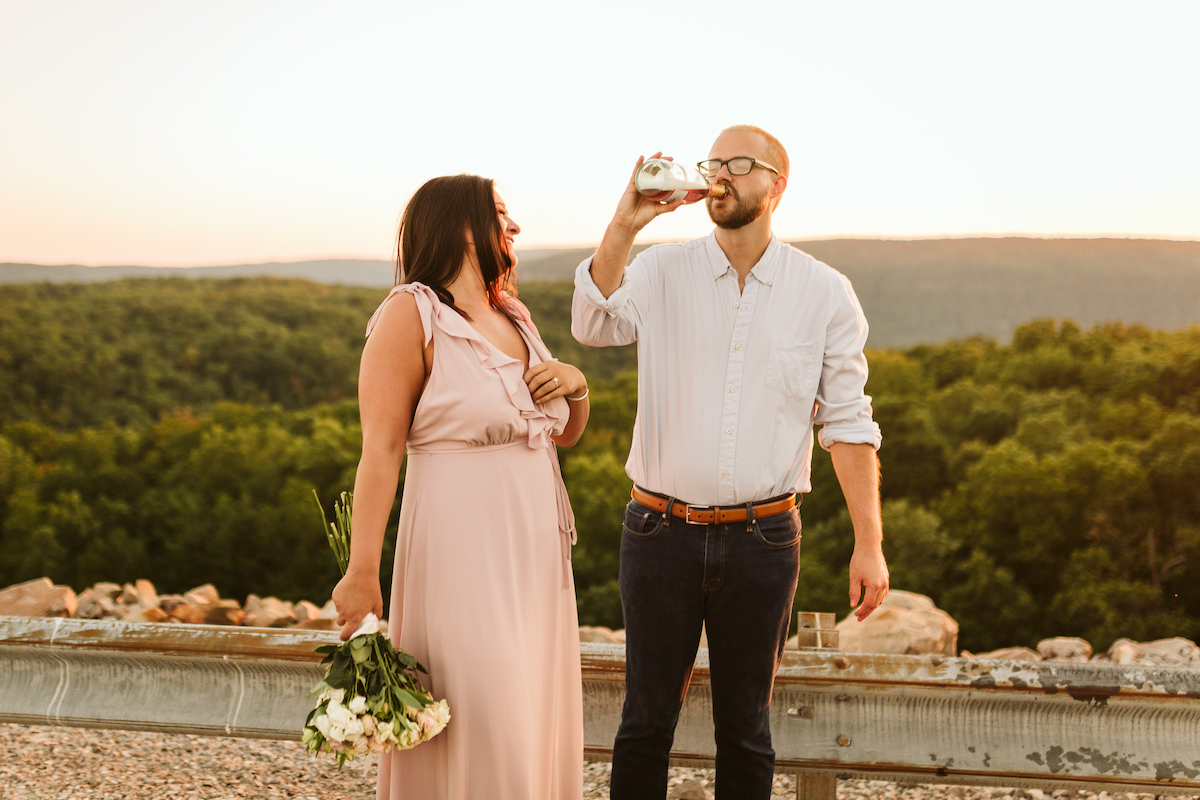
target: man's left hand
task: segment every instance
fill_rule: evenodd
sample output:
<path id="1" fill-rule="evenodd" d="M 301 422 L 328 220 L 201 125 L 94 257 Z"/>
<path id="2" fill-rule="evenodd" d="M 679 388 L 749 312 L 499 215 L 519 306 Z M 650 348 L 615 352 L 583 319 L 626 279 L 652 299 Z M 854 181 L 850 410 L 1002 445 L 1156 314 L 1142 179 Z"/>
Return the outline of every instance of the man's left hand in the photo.
<path id="1" fill-rule="evenodd" d="M 851 607 L 858 606 L 853 612 L 860 623 L 881 605 L 888 592 L 889 586 L 889 573 L 881 548 L 865 548 L 856 547 L 851 558 L 849 570 L 850 586 L 849 594 Z"/>

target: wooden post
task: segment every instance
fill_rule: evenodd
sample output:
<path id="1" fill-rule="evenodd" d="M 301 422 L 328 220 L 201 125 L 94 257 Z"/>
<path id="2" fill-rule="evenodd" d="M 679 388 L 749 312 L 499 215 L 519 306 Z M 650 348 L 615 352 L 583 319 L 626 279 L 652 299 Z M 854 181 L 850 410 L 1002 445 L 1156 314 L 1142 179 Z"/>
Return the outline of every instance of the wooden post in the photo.
<path id="1" fill-rule="evenodd" d="M 837 776 L 817 776 L 802 774 L 796 774 L 796 800 L 837 800 Z"/>
<path id="2" fill-rule="evenodd" d="M 836 628 L 834 614 L 830 613 L 806 612 L 798 612 L 796 630 L 799 649 L 828 649 L 837 650 L 839 645 L 839 633 Z"/>

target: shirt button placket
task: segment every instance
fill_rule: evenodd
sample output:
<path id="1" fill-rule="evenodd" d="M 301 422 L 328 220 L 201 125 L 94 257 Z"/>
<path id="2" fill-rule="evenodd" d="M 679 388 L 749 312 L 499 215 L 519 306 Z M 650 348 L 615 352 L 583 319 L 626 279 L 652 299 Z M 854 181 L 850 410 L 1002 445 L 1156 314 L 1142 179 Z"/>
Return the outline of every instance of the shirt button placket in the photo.
<path id="1" fill-rule="evenodd" d="M 729 354 L 726 381 L 728 388 L 723 406 L 721 423 L 727 434 L 731 434 L 737 424 L 740 410 L 740 395 L 739 388 L 743 382 L 745 362 L 744 344 L 748 335 L 752 318 L 753 302 L 757 287 L 753 280 L 748 280 L 744 292 L 732 301 L 734 312 L 734 322 L 732 336 L 732 349 Z M 719 452 L 719 468 L 718 493 L 720 503 L 736 503 L 734 484 L 736 448 L 736 437 L 732 435 L 723 436 Z"/>

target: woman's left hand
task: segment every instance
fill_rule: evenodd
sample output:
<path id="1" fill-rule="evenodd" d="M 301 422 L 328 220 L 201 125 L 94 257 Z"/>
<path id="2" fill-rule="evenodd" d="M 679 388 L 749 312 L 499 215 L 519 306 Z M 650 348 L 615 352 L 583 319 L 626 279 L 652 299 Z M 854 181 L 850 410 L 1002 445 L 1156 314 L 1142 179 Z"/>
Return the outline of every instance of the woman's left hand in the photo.
<path id="1" fill-rule="evenodd" d="M 566 396 L 579 397 L 587 391 L 587 384 L 582 372 L 577 367 L 554 360 L 550 360 L 533 366 L 524 374 L 524 379 L 528 386 L 534 402 L 541 404 L 553 399 Z"/>

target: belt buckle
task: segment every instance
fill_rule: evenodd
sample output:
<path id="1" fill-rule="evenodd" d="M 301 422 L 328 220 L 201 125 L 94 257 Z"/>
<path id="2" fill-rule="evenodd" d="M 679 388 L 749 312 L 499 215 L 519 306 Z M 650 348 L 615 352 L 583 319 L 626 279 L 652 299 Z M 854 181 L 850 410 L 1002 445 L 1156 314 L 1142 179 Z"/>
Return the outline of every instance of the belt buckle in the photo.
<path id="1" fill-rule="evenodd" d="M 685 524 L 694 525 L 704 525 L 709 524 L 698 521 L 693 521 L 691 518 L 691 512 L 693 508 L 700 509 L 707 508 L 704 506 L 695 506 L 685 503 L 685 513 L 684 518 Z"/>

